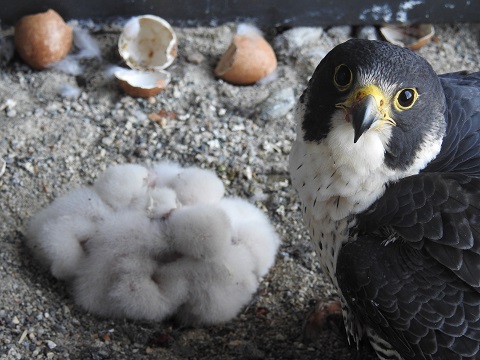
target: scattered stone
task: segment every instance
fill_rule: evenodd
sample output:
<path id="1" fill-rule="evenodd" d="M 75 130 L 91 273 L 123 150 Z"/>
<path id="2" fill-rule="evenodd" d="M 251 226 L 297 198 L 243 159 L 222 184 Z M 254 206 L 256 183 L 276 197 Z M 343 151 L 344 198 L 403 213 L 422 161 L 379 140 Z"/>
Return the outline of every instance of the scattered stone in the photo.
<path id="1" fill-rule="evenodd" d="M 362 26 L 356 29 L 356 37 L 361 39 L 374 40 L 380 40 L 380 36 L 378 31 L 376 27 L 372 26 Z"/>
<path id="2" fill-rule="evenodd" d="M 344 42 L 351 38 L 352 34 L 352 28 L 351 26 L 347 26 L 343 25 L 345 26 L 334 26 L 327 30 L 327 34 L 332 37 L 337 39 L 340 42 Z"/>
<path id="3" fill-rule="evenodd" d="M 285 116 L 292 110 L 295 105 L 296 100 L 295 95 L 293 88 L 289 87 L 281 90 L 271 95 L 265 102 L 261 104 L 259 115 L 260 119 L 269 121 L 281 118 Z"/>
<path id="4" fill-rule="evenodd" d="M 8 99 L 0 105 L 0 111 L 2 111 L 6 109 L 9 110 L 13 110 L 13 109 L 16 105 L 17 104 L 16 101 L 10 98 Z"/>
<path id="5" fill-rule="evenodd" d="M 2 158 L 0 158 L 0 177 L 3 177 L 1 176 L 5 173 L 6 167 L 6 161 Z M 0 312 L 0 316 L 2 316 L 1 314 Z"/>
<path id="6" fill-rule="evenodd" d="M 202 63 L 203 61 L 204 63 L 205 57 L 199 52 L 194 52 L 187 54 L 187 61 L 190 63 L 197 65 Z"/>
<path id="7" fill-rule="evenodd" d="M 19 339 L 17 343 L 19 344 L 23 343 L 23 342 L 27 336 L 28 332 L 29 331 L 25 330 L 24 331 Z"/>
<path id="8" fill-rule="evenodd" d="M 170 347 L 174 343 L 174 339 L 170 334 L 161 332 L 155 332 L 150 338 L 148 341 L 148 346 L 152 348 L 160 347 L 165 348 Z"/>
<path id="9" fill-rule="evenodd" d="M 9 62 L 13 59 L 15 51 L 13 36 L 0 36 L 0 64 L 5 64 Z"/>
<path id="10" fill-rule="evenodd" d="M 14 109 L 8 109 L 6 115 L 8 116 L 6 117 L 12 118 L 16 116 L 17 115 L 17 111 Z"/>
<path id="11" fill-rule="evenodd" d="M 320 27 L 296 27 L 284 32 L 275 38 L 274 45 L 276 51 L 289 56 L 295 56 L 298 52 L 308 48 L 317 47 L 324 42 L 321 41 L 324 36 L 324 30 Z"/>

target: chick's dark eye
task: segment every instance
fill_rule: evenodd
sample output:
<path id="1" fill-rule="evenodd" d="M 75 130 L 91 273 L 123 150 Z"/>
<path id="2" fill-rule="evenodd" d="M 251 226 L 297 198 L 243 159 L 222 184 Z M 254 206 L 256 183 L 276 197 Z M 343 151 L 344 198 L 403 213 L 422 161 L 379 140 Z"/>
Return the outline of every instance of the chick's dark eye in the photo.
<path id="1" fill-rule="evenodd" d="M 344 90 L 350 86 L 352 82 L 352 72 L 346 65 L 342 64 L 335 68 L 334 81 L 335 85 L 341 90 Z"/>
<path id="2" fill-rule="evenodd" d="M 411 107 L 414 103 L 415 102 L 417 97 L 417 93 L 415 89 L 414 89 L 407 88 L 402 90 L 398 93 L 397 100 L 398 104 L 401 109 L 407 109 Z"/>

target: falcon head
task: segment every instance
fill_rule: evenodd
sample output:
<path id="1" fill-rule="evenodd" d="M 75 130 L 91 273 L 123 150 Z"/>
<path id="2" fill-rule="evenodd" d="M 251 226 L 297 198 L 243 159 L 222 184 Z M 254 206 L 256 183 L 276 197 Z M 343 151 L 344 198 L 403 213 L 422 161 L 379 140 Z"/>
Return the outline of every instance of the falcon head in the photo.
<path id="1" fill-rule="evenodd" d="M 352 39 L 334 48 L 318 65 L 297 107 L 298 135 L 305 143 L 319 144 L 327 141 L 333 161 L 359 163 L 363 166 L 370 166 L 370 171 L 376 171 L 377 166 L 404 175 L 417 173 L 438 154 L 445 131 L 445 98 L 439 79 L 430 65 L 421 57 L 410 50 L 393 45 L 386 42 Z"/>

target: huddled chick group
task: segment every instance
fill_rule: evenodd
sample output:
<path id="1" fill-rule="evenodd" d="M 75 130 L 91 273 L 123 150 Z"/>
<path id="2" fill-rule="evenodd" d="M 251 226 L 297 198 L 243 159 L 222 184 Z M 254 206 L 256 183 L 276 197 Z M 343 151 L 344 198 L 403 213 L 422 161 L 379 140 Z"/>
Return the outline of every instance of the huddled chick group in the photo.
<path id="1" fill-rule="evenodd" d="M 27 227 L 27 244 L 38 258 L 48 266 L 54 277 L 71 283 L 76 303 L 89 312 L 103 316 L 160 321 L 172 317 L 184 325 L 211 324 L 230 320 L 249 302 L 261 279 L 273 264 L 279 244 L 279 238 L 265 214 L 247 201 L 239 198 L 224 198 L 224 184 L 212 171 L 193 167 L 183 168 L 175 163 L 161 162 L 150 168 L 133 164 L 117 165 L 107 169 L 91 187 L 79 188 L 57 199 L 33 217 Z"/>

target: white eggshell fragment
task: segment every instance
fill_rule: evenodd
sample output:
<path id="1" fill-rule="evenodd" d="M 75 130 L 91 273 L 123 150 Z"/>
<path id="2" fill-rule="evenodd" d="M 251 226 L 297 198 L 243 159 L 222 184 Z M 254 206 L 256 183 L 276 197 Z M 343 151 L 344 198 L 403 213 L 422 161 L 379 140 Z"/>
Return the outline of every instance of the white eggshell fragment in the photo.
<path id="1" fill-rule="evenodd" d="M 171 79 L 171 75 L 166 71 L 161 70 L 153 71 L 145 71 L 126 69 L 116 70 L 114 74 L 118 81 L 120 87 L 128 94 L 134 97 L 148 97 L 153 96 L 159 93 L 167 86 Z"/>
<path id="2" fill-rule="evenodd" d="M 152 15 L 145 15 L 131 18 L 125 25 L 119 39 L 118 46 L 119 52 L 121 56 L 131 68 L 139 70 L 158 70 L 165 69 L 173 62 L 177 55 L 177 38 L 175 33 L 170 25 L 167 21 L 160 17 Z"/>

